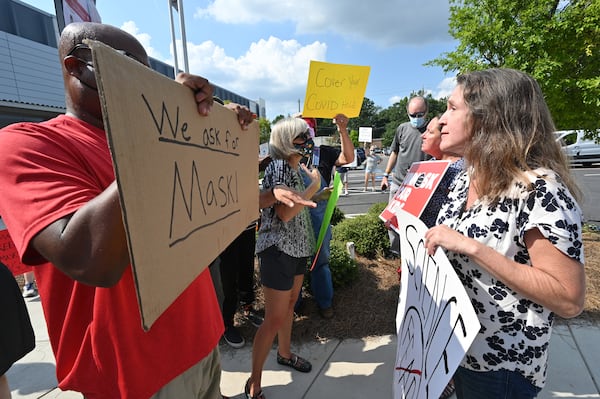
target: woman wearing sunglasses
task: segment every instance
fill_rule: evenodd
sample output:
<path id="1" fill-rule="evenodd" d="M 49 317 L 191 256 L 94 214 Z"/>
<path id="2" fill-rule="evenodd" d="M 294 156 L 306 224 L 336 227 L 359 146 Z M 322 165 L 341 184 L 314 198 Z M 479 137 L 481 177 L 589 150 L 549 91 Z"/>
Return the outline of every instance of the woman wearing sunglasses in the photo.
<path id="1" fill-rule="evenodd" d="M 247 399 L 264 398 L 261 386 L 262 369 L 277 334 L 278 340 L 277 363 L 308 373 L 312 368 L 310 362 L 291 352 L 291 335 L 294 306 L 302 285 L 308 259 L 314 254 L 314 236 L 309 214 L 305 206 L 300 204 L 288 205 L 276 203 L 262 210 L 260 227 L 256 245 L 256 251 L 259 258 L 261 279 L 265 301 L 265 317 L 254 338 L 252 358 L 252 371 L 244 389 Z M 298 118 L 287 118 L 274 125 L 270 137 L 270 155 L 273 160 L 266 168 L 263 183 L 263 190 L 273 189 L 278 185 L 284 185 L 297 191 L 305 199 L 309 199 L 320 189 L 320 174 L 316 168 L 310 170 L 300 162 L 302 158 L 310 154 L 314 145 L 306 122 Z M 300 174 L 301 170 L 310 177 L 310 184 L 306 187 Z"/>

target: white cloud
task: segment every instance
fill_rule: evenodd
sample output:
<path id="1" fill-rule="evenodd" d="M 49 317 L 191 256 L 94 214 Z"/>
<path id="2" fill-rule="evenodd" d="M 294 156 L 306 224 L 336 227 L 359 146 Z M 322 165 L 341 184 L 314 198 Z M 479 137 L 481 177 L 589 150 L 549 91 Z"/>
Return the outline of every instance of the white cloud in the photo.
<path id="1" fill-rule="evenodd" d="M 161 60 L 164 57 L 157 50 L 152 47 L 150 43 L 152 38 L 149 34 L 145 33 L 140 33 L 138 27 L 134 21 L 127 21 L 122 24 L 120 28 L 125 31 L 137 38 L 147 52 L 148 56 Z"/>
<path id="2" fill-rule="evenodd" d="M 388 100 L 388 102 L 390 106 L 400 101 L 404 97 L 396 95 L 391 97 Z"/>
<path id="3" fill-rule="evenodd" d="M 302 42 L 302 33 L 322 36 L 329 34 L 335 35 L 331 46 L 340 44 L 335 42 L 336 37 L 402 53 L 406 51 L 406 46 L 413 46 L 417 49 L 431 43 L 446 42 L 450 40 L 447 30 L 449 10 L 447 0 L 432 0 L 415 5 L 407 0 L 373 0 L 369 2 L 358 3 L 345 0 L 305 0 L 301 2 L 292 2 L 277 0 L 211 0 L 206 7 L 196 9 L 194 17 L 229 24 L 250 24 L 262 26 L 272 25 L 266 30 L 271 34 L 246 45 L 245 50 L 226 48 L 210 40 L 199 43 L 191 42 L 188 34 L 188 55 L 190 72 L 204 76 L 216 84 L 254 100 L 265 99 L 269 118 L 296 112 L 304 99 L 310 60 L 327 61 L 328 44 L 321 39 L 309 42 Z M 140 40 L 151 56 L 173 65 L 172 49 L 167 60 L 151 46 L 151 35 L 140 33 L 135 23 L 127 22 L 122 27 Z M 288 40 L 276 37 L 286 25 L 292 26 L 298 36 Z M 441 85 L 435 90 L 430 91 L 443 98 L 451 89 Z M 395 96 L 389 100 L 392 105 L 400 96 Z M 180 41 L 178 55 L 182 54 Z M 244 38 L 239 39 L 240 44 L 244 43 Z"/>
<path id="4" fill-rule="evenodd" d="M 456 77 L 447 77 L 442 80 L 437 86 L 435 90 L 429 89 L 424 89 L 424 95 L 429 95 L 430 93 L 432 97 L 436 99 L 440 99 L 448 97 L 451 93 L 456 85 Z M 394 96 L 388 98 L 388 105 L 393 105 L 401 100 L 407 96 L 394 95 Z"/>
<path id="5" fill-rule="evenodd" d="M 454 89 L 456 85 L 456 77 L 448 77 L 443 79 L 437 87 L 436 91 L 432 92 L 432 96 L 437 99 L 448 97 Z"/>
<path id="6" fill-rule="evenodd" d="M 308 0 L 292 2 L 277 0 L 214 0 L 205 8 L 197 8 L 194 18 L 213 18 L 219 22 L 231 24 L 293 23 L 298 34 L 317 34 L 326 32 L 348 37 L 386 47 L 393 47 L 401 45 L 421 45 L 442 40 L 449 40 L 448 27 L 449 4 L 447 0 L 430 0 L 416 4 L 413 0 L 375 0 L 360 2 L 349 2 L 345 0 Z"/>
<path id="7" fill-rule="evenodd" d="M 190 72 L 208 77 L 213 82 L 237 93 L 242 93 L 252 99 L 265 98 L 271 119 L 279 114 L 285 114 L 296 111 L 298 106 L 289 99 L 304 98 L 310 60 L 324 60 L 327 48 L 326 44 L 316 41 L 305 46 L 295 40 L 284 40 L 274 37 L 270 37 L 251 44 L 247 52 L 237 58 L 228 55 L 224 49 L 211 41 L 207 41 L 197 44 L 187 41 Z M 181 50 L 181 41 L 177 47 Z"/>

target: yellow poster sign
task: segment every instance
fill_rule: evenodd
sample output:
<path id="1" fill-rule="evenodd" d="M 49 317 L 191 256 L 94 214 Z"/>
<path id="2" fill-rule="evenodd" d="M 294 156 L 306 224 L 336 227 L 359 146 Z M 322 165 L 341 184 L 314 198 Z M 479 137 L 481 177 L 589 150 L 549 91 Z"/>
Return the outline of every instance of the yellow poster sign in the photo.
<path id="1" fill-rule="evenodd" d="M 350 118 L 359 116 L 371 67 L 342 64 L 337 64 L 315 61 L 311 60 L 304 107 L 302 115 L 306 117 L 323 118 L 331 118 L 340 113 L 344 114 Z"/>

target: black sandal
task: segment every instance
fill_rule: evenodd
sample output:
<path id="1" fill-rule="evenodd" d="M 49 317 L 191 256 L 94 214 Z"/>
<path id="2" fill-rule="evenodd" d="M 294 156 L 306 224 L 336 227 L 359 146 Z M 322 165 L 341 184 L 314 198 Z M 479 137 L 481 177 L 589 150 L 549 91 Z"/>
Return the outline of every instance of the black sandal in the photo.
<path id="1" fill-rule="evenodd" d="M 298 371 L 306 373 L 311 371 L 312 367 L 311 363 L 307 360 L 299 356 L 292 354 L 291 358 L 283 358 L 277 351 L 277 361 L 279 364 L 291 367 Z"/>
<path id="2" fill-rule="evenodd" d="M 250 378 L 249 378 L 246 383 L 244 389 L 244 391 L 246 399 L 266 399 L 262 390 L 262 388 L 259 392 L 252 396 L 250 393 L 250 388 L 249 384 L 250 382 Z"/>

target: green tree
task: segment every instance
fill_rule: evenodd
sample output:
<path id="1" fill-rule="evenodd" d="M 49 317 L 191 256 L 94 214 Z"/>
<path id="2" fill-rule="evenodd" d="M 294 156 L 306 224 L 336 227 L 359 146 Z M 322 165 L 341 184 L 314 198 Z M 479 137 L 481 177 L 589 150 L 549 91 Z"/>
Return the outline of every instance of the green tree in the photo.
<path id="1" fill-rule="evenodd" d="M 358 131 L 359 127 L 374 127 L 374 122 L 376 121 L 376 117 L 380 109 L 370 98 L 364 97 L 359 116 L 355 118 L 351 118 L 348 125 L 348 130 L 354 130 Z M 375 129 L 374 128 L 373 137 L 376 138 L 381 137 L 376 135 Z"/>
<path id="2" fill-rule="evenodd" d="M 269 120 L 263 117 L 262 117 L 258 119 L 259 125 L 260 134 L 259 139 L 259 144 L 265 143 L 269 141 L 270 137 L 271 129 L 271 124 Z"/>
<path id="3" fill-rule="evenodd" d="M 495 67 L 504 67 L 522 70 L 536 78 L 542 88 L 556 125 L 560 129 L 585 129 L 589 131 L 599 129 L 598 118 L 600 108 L 600 0 L 533 0 L 529 1 L 513 0 L 450 0 L 450 34 L 460 42 L 456 49 L 427 63 L 440 66 L 447 72 L 454 71 L 458 73 Z"/>
<path id="4" fill-rule="evenodd" d="M 273 119 L 272 124 L 274 124 L 278 122 L 279 120 L 284 119 L 285 119 L 285 116 L 280 114 L 280 115 L 277 116 Z"/>
<path id="5" fill-rule="evenodd" d="M 358 140 L 359 136 L 358 130 L 350 130 L 349 132 L 349 136 L 355 148 L 361 147 L 360 146 L 360 144 Z"/>

